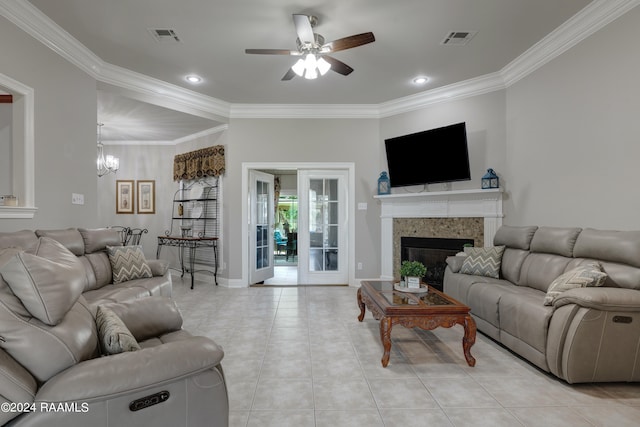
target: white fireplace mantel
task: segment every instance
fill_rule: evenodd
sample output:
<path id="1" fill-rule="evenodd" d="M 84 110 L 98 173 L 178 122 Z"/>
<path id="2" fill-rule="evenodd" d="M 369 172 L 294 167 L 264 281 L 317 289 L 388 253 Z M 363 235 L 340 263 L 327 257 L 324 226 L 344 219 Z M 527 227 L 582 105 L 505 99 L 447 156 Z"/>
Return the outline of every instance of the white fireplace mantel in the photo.
<path id="1" fill-rule="evenodd" d="M 491 246 L 496 231 L 502 224 L 503 213 L 502 208 L 502 189 L 495 189 L 477 190 L 467 190 L 409 193 L 373 196 L 381 202 L 381 279 L 393 279 L 393 218 L 445 218 L 478 217 L 484 218 L 484 238 L 485 246 Z"/>

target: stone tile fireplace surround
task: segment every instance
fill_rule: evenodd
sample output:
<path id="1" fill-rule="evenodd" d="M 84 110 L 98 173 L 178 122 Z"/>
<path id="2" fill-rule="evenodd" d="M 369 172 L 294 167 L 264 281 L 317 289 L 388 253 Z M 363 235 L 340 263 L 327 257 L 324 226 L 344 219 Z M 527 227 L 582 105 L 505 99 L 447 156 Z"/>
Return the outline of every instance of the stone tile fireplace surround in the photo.
<path id="1" fill-rule="evenodd" d="M 400 237 L 427 237 L 466 238 L 473 239 L 476 246 L 491 246 L 496 231 L 502 224 L 502 189 L 492 189 L 490 190 L 466 190 L 431 192 L 409 193 L 374 196 L 381 204 L 381 280 L 397 278 L 400 264 Z"/>

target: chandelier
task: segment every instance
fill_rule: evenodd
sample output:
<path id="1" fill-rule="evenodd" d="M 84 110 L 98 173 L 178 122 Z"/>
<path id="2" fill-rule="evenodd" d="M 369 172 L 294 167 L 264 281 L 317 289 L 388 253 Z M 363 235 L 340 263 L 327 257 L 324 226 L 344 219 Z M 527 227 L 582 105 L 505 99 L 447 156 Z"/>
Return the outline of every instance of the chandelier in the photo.
<path id="1" fill-rule="evenodd" d="M 104 151 L 104 147 L 102 143 L 101 134 L 101 127 L 105 124 L 101 123 L 98 123 L 97 156 L 97 174 L 99 178 L 109 173 L 115 173 L 119 168 L 119 158 L 109 155 L 105 156 Z"/>

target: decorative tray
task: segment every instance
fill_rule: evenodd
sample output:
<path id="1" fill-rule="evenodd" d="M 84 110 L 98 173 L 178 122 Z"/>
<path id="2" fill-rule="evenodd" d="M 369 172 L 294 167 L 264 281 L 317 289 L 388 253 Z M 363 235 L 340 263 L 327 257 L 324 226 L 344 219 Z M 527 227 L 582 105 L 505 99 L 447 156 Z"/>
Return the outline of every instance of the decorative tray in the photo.
<path id="1" fill-rule="evenodd" d="M 428 291 L 428 287 L 413 288 L 403 287 L 402 287 L 397 283 L 394 284 L 394 289 L 401 292 L 414 293 L 427 293 Z"/>

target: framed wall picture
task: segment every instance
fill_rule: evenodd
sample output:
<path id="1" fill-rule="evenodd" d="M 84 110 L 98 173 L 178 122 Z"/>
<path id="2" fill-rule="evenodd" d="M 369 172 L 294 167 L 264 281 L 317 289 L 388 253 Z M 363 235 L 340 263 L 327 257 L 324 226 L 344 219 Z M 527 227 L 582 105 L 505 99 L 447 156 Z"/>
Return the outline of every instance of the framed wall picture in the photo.
<path id="1" fill-rule="evenodd" d="M 135 202 L 134 193 L 134 180 L 116 180 L 116 214 L 134 214 L 134 200 Z"/>
<path id="2" fill-rule="evenodd" d="M 155 214 L 155 180 L 137 180 L 137 214 Z"/>

